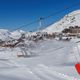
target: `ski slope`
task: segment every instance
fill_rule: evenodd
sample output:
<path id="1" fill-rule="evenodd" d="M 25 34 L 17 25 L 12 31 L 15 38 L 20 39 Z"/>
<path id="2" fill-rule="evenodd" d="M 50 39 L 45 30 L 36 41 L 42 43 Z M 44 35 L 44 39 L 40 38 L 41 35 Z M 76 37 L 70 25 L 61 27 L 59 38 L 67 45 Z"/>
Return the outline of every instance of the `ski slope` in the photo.
<path id="1" fill-rule="evenodd" d="M 15 48 L 11 49 L 7 48 L 0 48 L 0 80 L 79 80 L 80 76 L 77 73 L 74 67 L 74 64 L 77 62 L 74 55 L 77 55 L 78 59 L 80 58 L 78 54 L 78 52 L 76 48 L 77 46 L 73 41 L 68 42 L 66 41 L 47 40 L 43 40 L 45 41 L 40 41 L 37 43 L 32 42 L 28 42 L 28 43 L 26 51 L 28 53 L 30 53 L 30 55 L 24 58 L 22 56 L 21 58 L 17 57 L 17 53 L 21 55 L 20 48 Z M 78 43 L 78 46 L 80 49 L 80 43 Z"/>

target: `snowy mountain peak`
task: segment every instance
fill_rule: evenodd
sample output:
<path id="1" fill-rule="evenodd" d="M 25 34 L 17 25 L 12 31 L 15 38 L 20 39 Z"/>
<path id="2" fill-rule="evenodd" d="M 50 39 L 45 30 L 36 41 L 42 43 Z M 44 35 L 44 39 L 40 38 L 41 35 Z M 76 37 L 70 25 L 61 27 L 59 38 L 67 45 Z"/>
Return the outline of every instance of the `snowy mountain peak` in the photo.
<path id="1" fill-rule="evenodd" d="M 80 26 L 80 10 L 75 10 L 77 11 L 74 11 L 66 15 L 59 21 L 51 25 L 47 28 L 44 30 L 42 31 L 45 31 L 49 33 L 56 32 L 60 32 L 64 29 L 70 27 L 71 26 L 75 27 L 73 26 Z"/>
<path id="2" fill-rule="evenodd" d="M 4 41 L 10 39 L 9 37 L 10 33 L 11 32 L 5 29 L 0 29 L 0 39 Z"/>
<path id="3" fill-rule="evenodd" d="M 21 30 L 18 30 L 11 32 L 10 38 L 11 37 L 15 39 L 17 39 L 21 37 L 21 35 L 27 33 L 25 31 Z"/>
<path id="4" fill-rule="evenodd" d="M 0 29 L 0 40 L 4 41 L 8 41 L 12 39 L 12 38 L 14 39 L 18 39 L 22 36 L 20 35 L 27 33 L 25 31 L 21 30 L 12 31 L 12 32 L 8 30 L 4 29 Z"/>

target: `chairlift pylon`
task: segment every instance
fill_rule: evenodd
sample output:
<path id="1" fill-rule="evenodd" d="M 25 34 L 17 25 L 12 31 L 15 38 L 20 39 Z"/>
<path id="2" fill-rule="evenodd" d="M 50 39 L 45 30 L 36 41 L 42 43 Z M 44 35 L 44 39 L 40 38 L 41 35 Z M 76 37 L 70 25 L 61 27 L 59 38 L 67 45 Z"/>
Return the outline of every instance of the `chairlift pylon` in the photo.
<path id="1" fill-rule="evenodd" d="M 38 30 L 41 30 L 43 26 L 43 22 L 44 18 L 42 17 L 40 17 L 39 20 L 39 26 Z"/>

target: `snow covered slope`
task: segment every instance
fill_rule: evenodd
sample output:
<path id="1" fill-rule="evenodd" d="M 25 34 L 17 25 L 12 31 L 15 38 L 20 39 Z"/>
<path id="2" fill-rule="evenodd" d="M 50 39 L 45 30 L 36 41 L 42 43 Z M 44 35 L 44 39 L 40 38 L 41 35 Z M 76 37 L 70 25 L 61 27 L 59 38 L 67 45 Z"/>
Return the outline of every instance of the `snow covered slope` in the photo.
<path id="1" fill-rule="evenodd" d="M 76 26 L 80 26 L 80 10 L 75 10 L 77 11 L 74 11 L 66 15 L 59 21 L 51 25 L 42 31 L 45 32 L 51 33 L 54 32 L 60 32 L 65 28 L 69 28 L 67 27 L 74 26 L 72 27 Z M 11 38 L 17 39 L 21 37 L 21 34 L 25 33 L 24 34 L 26 33 L 26 36 L 36 35 L 37 30 L 36 32 L 26 32 L 22 30 L 18 30 L 11 32 L 7 30 L 4 29 L 0 29 L 0 39 L 5 40 L 9 40 Z"/>
<path id="2" fill-rule="evenodd" d="M 11 37 L 15 39 L 19 39 L 23 33 L 24 35 L 25 33 L 25 31 L 21 30 L 18 30 L 11 32 L 10 38 Z"/>
<path id="3" fill-rule="evenodd" d="M 27 33 L 25 31 L 21 30 L 17 30 L 12 32 L 8 30 L 4 29 L 0 29 L 0 39 L 3 41 L 8 41 L 12 39 L 12 38 L 14 39 L 18 39 L 22 36 L 20 35 Z"/>
<path id="4" fill-rule="evenodd" d="M 80 10 L 75 10 L 77 11 L 74 11 L 70 13 L 65 16 L 59 21 L 51 25 L 44 30 L 42 31 L 47 31 L 49 33 L 56 32 L 60 32 L 65 28 L 72 26 L 80 26 Z"/>
<path id="5" fill-rule="evenodd" d="M 10 37 L 10 31 L 9 31 L 5 29 L 0 29 L 0 39 L 4 41 L 7 40 L 11 39 L 10 38 L 9 35 Z"/>
<path id="6" fill-rule="evenodd" d="M 79 80 L 80 76 L 77 73 L 74 67 L 75 62 L 76 64 L 76 58 L 75 60 L 74 54 L 75 52 L 75 54 L 77 53 L 76 48 L 75 50 L 76 45 L 72 46 L 73 44 L 73 42 L 68 42 L 52 40 L 44 40 L 46 41 L 41 41 L 37 43 L 32 44 L 31 42 L 29 46 L 28 44 L 26 51 L 27 53 L 29 52 L 35 55 L 33 56 L 23 58 L 25 57 L 19 58 L 18 56 L 17 58 L 17 53 L 19 54 L 21 53 L 19 48 L 15 48 L 11 50 L 11 49 L 6 48 L 2 48 L 2 50 L 0 47 L 0 80 Z M 80 44 L 78 46 L 80 49 Z M 71 53 L 73 51 L 74 53 Z"/>

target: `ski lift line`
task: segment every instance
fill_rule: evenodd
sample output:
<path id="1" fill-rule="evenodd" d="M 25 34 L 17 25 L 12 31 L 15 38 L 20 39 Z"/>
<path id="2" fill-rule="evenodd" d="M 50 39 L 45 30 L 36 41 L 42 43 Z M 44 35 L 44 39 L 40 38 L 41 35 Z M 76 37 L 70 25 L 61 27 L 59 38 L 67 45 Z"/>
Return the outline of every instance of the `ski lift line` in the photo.
<path id="1" fill-rule="evenodd" d="M 19 27 L 13 30 L 18 30 L 26 26 L 28 26 L 36 23 L 41 20 L 36 20 L 34 21 L 33 21 L 29 23 Z"/>
<path id="2" fill-rule="evenodd" d="M 45 20 L 52 17 L 57 15 L 65 11 L 66 10 L 67 10 L 76 6 L 79 6 L 80 4 L 80 2 L 76 3 L 70 6 L 58 11 L 53 13 L 52 14 L 47 16 L 33 21 L 27 24 L 21 26 L 13 30 L 18 30 L 26 26 L 28 26 L 36 23 L 42 20 Z"/>
<path id="3" fill-rule="evenodd" d="M 61 13 L 68 9 L 72 8 L 76 6 L 79 6 L 80 5 L 80 1 L 79 3 L 74 4 L 70 6 L 58 11 L 44 18 L 45 19 L 49 18 L 56 15 Z"/>
<path id="4" fill-rule="evenodd" d="M 42 18 L 38 18 L 40 19 L 37 19 L 27 24 L 21 26 L 13 30 L 18 30 L 26 26 L 34 24 L 44 19 Z"/>

